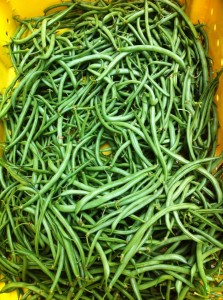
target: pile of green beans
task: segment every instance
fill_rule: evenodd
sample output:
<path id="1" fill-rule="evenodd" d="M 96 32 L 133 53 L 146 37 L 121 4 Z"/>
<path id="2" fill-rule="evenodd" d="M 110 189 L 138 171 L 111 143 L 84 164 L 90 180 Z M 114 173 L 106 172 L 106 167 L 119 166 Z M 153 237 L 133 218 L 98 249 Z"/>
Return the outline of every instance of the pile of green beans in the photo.
<path id="1" fill-rule="evenodd" d="M 223 195 L 221 157 L 215 157 L 217 142 L 218 118 L 214 97 L 221 73 L 213 74 L 208 53 L 208 40 L 202 24 L 193 25 L 178 2 L 169 0 L 97 1 L 89 3 L 74 0 L 46 8 L 44 16 L 20 20 L 17 16 L 18 28 L 9 45 L 9 53 L 17 75 L 0 99 L 0 120 L 4 123 L 6 139 L 3 156 L 0 160 L 0 271 L 6 284 L 1 292 L 17 291 L 21 300 L 48 299 L 68 300 L 103 299 L 158 300 L 215 298 L 218 292 L 223 291 L 222 282 L 218 282 L 215 276 L 220 274 L 223 256 Z"/>

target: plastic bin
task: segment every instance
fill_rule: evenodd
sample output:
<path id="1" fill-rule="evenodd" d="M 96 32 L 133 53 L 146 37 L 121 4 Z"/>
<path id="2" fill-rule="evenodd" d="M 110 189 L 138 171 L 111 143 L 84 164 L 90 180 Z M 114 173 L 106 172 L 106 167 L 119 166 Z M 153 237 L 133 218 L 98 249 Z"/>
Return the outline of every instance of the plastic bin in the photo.
<path id="1" fill-rule="evenodd" d="M 7 53 L 7 45 L 16 28 L 16 23 L 13 18 L 13 15 L 19 15 L 21 18 L 38 16 L 43 14 L 43 9 L 48 6 L 60 2 L 59 0 L 46 0 L 42 1 L 36 0 L 29 1 L 25 0 L 0 0 L 0 72 L 1 76 L 0 81 L 0 92 L 1 94 L 14 77 L 14 71 Z M 223 20 L 222 16 L 223 8 L 223 0 L 185 0 L 186 4 L 186 10 L 191 19 L 195 23 L 202 23 L 206 24 L 205 29 L 208 35 L 210 44 L 209 54 L 213 61 L 213 66 L 214 70 L 218 70 L 223 67 Z M 217 152 L 219 153 L 223 151 L 223 78 L 222 76 L 216 96 L 220 125 L 218 137 L 218 148 Z M 17 299 L 16 292 L 9 294 L 0 294 L 0 300 L 13 300 Z M 4 140 L 4 133 L 2 125 L 0 123 L 0 142 Z M 0 290 L 2 285 L 0 282 Z M 217 299 L 223 299 L 222 297 Z"/>

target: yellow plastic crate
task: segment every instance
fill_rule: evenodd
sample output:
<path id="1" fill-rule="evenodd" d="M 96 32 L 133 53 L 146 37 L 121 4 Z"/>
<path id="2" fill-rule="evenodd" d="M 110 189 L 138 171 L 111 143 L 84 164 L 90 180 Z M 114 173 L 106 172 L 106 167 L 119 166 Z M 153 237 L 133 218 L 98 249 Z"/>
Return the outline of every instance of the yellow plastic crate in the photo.
<path id="1" fill-rule="evenodd" d="M 43 10 L 48 6 L 62 1 L 58 0 L 46 0 L 42 1 L 36 0 L 29 1 L 25 0 L 0 0 L 0 75 L 0 93 L 2 93 L 7 86 L 12 80 L 14 76 L 14 71 L 7 52 L 7 45 L 16 28 L 16 23 L 13 18 L 13 15 L 19 15 L 21 18 L 38 16 L 43 14 Z M 223 9 L 223 0 L 185 0 L 182 2 L 186 2 L 186 10 L 193 23 L 202 23 L 206 24 L 205 29 L 208 35 L 210 44 L 209 54 L 213 61 L 213 69 L 216 71 L 223 67 L 223 19 L 222 15 Z M 220 126 L 218 136 L 218 148 L 217 152 L 219 153 L 223 151 L 223 78 L 222 76 L 216 96 L 216 101 L 218 110 Z M 0 294 L 0 300 L 14 300 L 18 298 L 15 292 L 10 294 Z M 0 123 L 0 142 L 4 141 L 4 133 L 2 125 Z M 0 290 L 2 286 L 0 282 Z M 217 298 L 220 300 L 223 298 Z"/>

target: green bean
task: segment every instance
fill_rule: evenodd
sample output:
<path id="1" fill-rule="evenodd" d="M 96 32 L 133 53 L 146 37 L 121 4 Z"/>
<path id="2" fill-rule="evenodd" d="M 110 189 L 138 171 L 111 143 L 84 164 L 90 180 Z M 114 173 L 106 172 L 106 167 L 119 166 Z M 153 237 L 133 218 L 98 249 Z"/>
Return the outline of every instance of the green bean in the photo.
<path id="1" fill-rule="evenodd" d="M 13 43 L 20 45 L 25 43 L 31 40 L 40 33 L 40 29 L 33 31 L 32 34 L 22 39 L 21 38 L 17 40 L 18 39 L 13 39 Z"/>
<path id="2" fill-rule="evenodd" d="M 202 68 L 202 70 L 204 78 L 204 87 L 205 87 L 208 81 L 207 78 L 207 65 L 203 50 L 202 51 L 202 46 L 199 39 L 198 35 L 192 23 L 187 15 L 176 5 L 168 0 L 162 0 L 162 2 L 167 4 L 171 6 L 176 12 L 180 14 L 187 24 L 193 34 L 195 38 L 195 42 L 201 58 Z"/>
<path id="3" fill-rule="evenodd" d="M 217 247 L 222 247 L 222 243 L 216 239 L 208 235 L 208 234 L 197 228 L 188 224 L 188 225 L 186 226 L 190 228 L 196 232 L 197 232 L 207 240 L 205 241 L 208 241 Z"/>
<path id="4" fill-rule="evenodd" d="M 69 6 L 67 9 L 59 11 L 59 12 L 55 17 L 50 19 L 48 22 L 48 26 L 50 26 L 56 22 L 62 19 L 63 17 L 64 16 L 74 8 L 75 7 L 74 3 L 73 5 L 69 4 L 70 8 Z M 64 6 L 64 3 L 63 4 Z"/>
<path id="5" fill-rule="evenodd" d="M 185 66 L 183 60 L 178 56 L 172 52 L 166 49 L 159 47 L 148 45 L 138 45 L 136 46 L 132 46 L 120 48 L 119 47 L 118 51 L 122 52 L 123 56 L 125 54 L 126 56 L 129 52 L 140 51 L 152 51 L 166 55 L 172 58 L 184 69 L 185 69 Z"/>
<path id="6" fill-rule="evenodd" d="M 182 191 L 184 191 L 187 186 L 194 178 L 194 176 L 188 176 L 188 178 L 184 180 L 180 181 L 177 182 L 170 187 L 168 193 L 166 202 L 166 206 L 173 204 L 174 201 L 178 198 Z M 167 226 L 167 227 L 171 232 L 171 228 L 169 218 L 169 214 L 166 214 L 165 218 Z M 183 199 L 182 199 L 183 201 L 185 200 Z"/>
<path id="7" fill-rule="evenodd" d="M 52 207 L 52 210 L 56 216 L 64 226 L 72 238 L 72 239 L 75 243 L 80 253 L 83 263 L 85 262 L 85 258 L 84 254 L 79 237 L 77 235 L 68 224 L 59 211 L 57 211 L 56 207 Z"/>
<path id="8" fill-rule="evenodd" d="M 94 191 L 93 191 L 84 197 L 81 201 L 77 203 L 76 212 L 76 214 L 81 210 L 83 206 L 87 204 L 92 198 L 109 189 L 112 188 L 116 187 L 129 182 L 132 178 L 133 181 L 134 179 L 138 180 L 138 176 L 141 175 L 144 177 L 147 175 L 146 172 L 148 172 L 148 168 L 144 170 L 140 171 L 135 174 L 127 176 L 125 176 L 125 177 L 115 181 L 107 184 L 100 188 Z M 126 187 L 128 188 L 128 184 Z M 122 192 L 121 190 L 120 192 Z"/>
<path id="9" fill-rule="evenodd" d="M 131 277 L 133 278 L 130 278 L 130 280 L 132 287 L 133 290 L 137 300 L 141 300 L 142 298 L 139 290 L 141 289 L 139 288 L 135 279 L 136 278 Z"/>
<path id="10" fill-rule="evenodd" d="M 196 252 L 197 262 L 197 266 L 199 273 L 204 285 L 205 290 L 208 292 L 208 287 L 207 280 L 204 269 L 203 264 L 201 258 L 202 254 L 202 250 L 203 246 L 201 243 L 197 243 Z"/>
<path id="11" fill-rule="evenodd" d="M 166 163 L 165 161 L 162 153 L 160 147 L 157 136 L 157 133 L 155 129 L 155 108 L 156 107 L 152 106 L 150 108 L 150 121 L 151 125 L 152 133 L 153 138 L 157 153 L 159 157 L 160 162 L 163 168 L 164 176 L 164 178 L 166 181 L 168 174 Z"/>
<path id="12" fill-rule="evenodd" d="M 58 62 L 58 64 L 62 66 L 66 71 L 69 76 L 70 76 L 71 80 L 72 83 L 74 88 L 75 88 L 77 84 L 76 79 L 74 76 L 73 72 L 71 70 L 68 65 L 68 64 L 65 63 L 61 60 L 56 61 Z"/>
<path id="13" fill-rule="evenodd" d="M 23 207 L 25 207 L 36 201 L 42 195 L 48 190 L 49 190 L 49 188 L 53 186 L 53 185 L 62 174 L 65 168 L 67 163 L 69 160 L 72 148 L 72 145 L 70 141 L 67 145 L 66 154 L 66 156 L 63 162 L 58 170 L 58 173 L 53 176 L 50 182 L 49 182 L 45 185 L 44 186 L 39 193 L 34 196 L 34 197 L 30 199 L 30 201 L 23 204 Z"/>
<path id="14" fill-rule="evenodd" d="M 28 251 L 17 250 L 17 252 L 28 257 L 29 259 L 37 264 L 44 273 L 46 273 L 52 280 L 54 277 L 54 276 L 47 268 L 42 262 L 31 253 Z"/>
<path id="15" fill-rule="evenodd" d="M 33 191 L 33 186 L 31 182 L 26 178 L 28 177 L 23 176 L 23 175 L 16 171 L 14 170 L 18 170 L 18 167 L 15 166 L 6 161 L 5 160 L 4 158 L 0 158 L 0 163 L 2 167 L 4 167 L 15 180 L 23 185 L 28 186 L 30 186 L 32 189 Z"/>
<path id="16" fill-rule="evenodd" d="M 202 243 L 202 241 L 198 238 L 189 232 L 183 225 L 177 213 L 175 212 L 174 211 L 174 216 L 176 221 L 178 225 L 181 229 L 184 234 L 188 235 L 191 239 L 192 240 L 196 241 L 198 243 Z"/>
<path id="17" fill-rule="evenodd" d="M 65 249 L 61 248 L 60 257 L 57 268 L 57 270 L 54 281 L 50 289 L 49 293 L 51 294 L 54 292 L 54 288 L 55 289 L 61 275 L 62 269 L 63 271 L 64 259 L 64 254 L 65 256 L 64 250 Z"/>
<path id="18" fill-rule="evenodd" d="M 22 282 L 12 282 L 14 283 L 9 283 L 2 288 L 1 293 L 7 293 L 13 291 L 14 289 L 23 288 L 29 288 L 27 289 L 31 290 L 37 294 L 42 296 L 47 297 L 47 293 L 45 292 L 41 289 L 31 284 L 26 284 Z"/>
<path id="19" fill-rule="evenodd" d="M 67 64 L 68 67 L 72 67 L 78 64 L 91 60 L 105 59 L 109 61 L 112 61 L 112 58 L 110 56 L 102 54 L 91 54 L 93 55 L 89 55 L 72 61 Z M 54 77 L 58 75 L 62 72 L 62 68 L 58 69 L 51 74 L 53 78 Z M 58 56 L 58 58 L 61 58 L 61 56 Z"/>
<path id="20" fill-rule="evenodd" d="M 111 4 L 108 5 L 103 7 L 103 6 L 90 5 L 82 3 L 78 3 L 79 6 L 84 9 L 90 10 L 94 9 L 98 11 L 104 11 L 104 10 L 106 11 L 110 9 L 111 8 Z M 74 3 L 75 0 L 73 0 Z"/>
<path id="21" fill-rule="evenodd" d="M 104 120 L 99 108 L 97 99 L 96 97 L 95 103 L 95 107 L 98 119 L 99 119 L 101 123 L 106 129 L 115 133 L 119 133 L 119 132 L 108 124 L 109 123 Z"/>
<path id="22" fill-rule="evenodd" d="M 158 192 L 154 195 L 151 195 L 141 198 L 140 201 L 135 201 L 127 207 L 121 212 L 120 213 L 116 218 L 112 225 L 112 230 L 114 231 L 117 225 L 120 221 L 121 220 L 125 218 L 129 215 L 130 215 L 136 211 L 149 204 L 155 199 L 157 199 L 162 192 L 162 188 L 160 191 L 156 191 Z M 160 185 L 160 183 L 157 184 Z"/>
<path id="23" fill-rule="evenodd" d="M 213 223 L 203 216 L 197 212 L 195 211 L 190 211 L 190 213 L 197 217 L 202 219 L 202 221 L 203 221 L 207 224 L 216 229 L 220 231 L 222 231 L 222 228 L 217 225 Z"/>
<path id="24" fill-rule="evenodd" d="M 0 265 L 6 285 L 5 291 L 17 290 L 20 295 L 25 287 L 24 299 L 111 299 L 181 299 L 193 297 L 196 293 L 201 297 L 207 297 L 208 292 L 222 287 L 212 288 L 212 278 L 219 272 L 222 261 L 222 177 L 221 156 L 214 158 L 217 147 L 218 114 L 213 99 L 222 72 L 214 74 L 207 54 L 208 40 L 200 25 L 193 26 L 179 1 L 162 0 L 158 1 L 118 1 L 108 3 L 104 0 L 97 0 L 91 4 L 74 0 L 53 5 L 45 9 L 45 16 L 22 19 L 15 17 L 18 28 L 8 47 L 13 67 L 17 75 L 0 97 L 0 118 L 5 130 L 3 155 L 0 161 L 0 233 L 2 237 L 0 245 Z"/>
<path id="25" fill-rule="evenodd" d="M 49 59 L 52 54 L 54 50 L 56 37 L 54 34 L 51 35 L 50 44 L 46 52 L 46 53 L 41 56 L 40 55 L 40 59 L 45 59 L 43 60 Z"/>
<path id="26" fill-rule="evenodd" d="M 189 161 L 185 159 L 181 156 L 177 154 L 173 154 L 172 152 L 165 148 L 166 147 L 161 146 L 161 149 L 169 155 L 174 158 L 175 158 L 183 163 L 185 163 L 185 170 L 188 166 L 187 164 L 189 163 L 189 166 L 193 167 L 194 169 L 197 163 L 198 165 L 197 170 L 203 175 L 207 176 L 212 183 L 215 189 L 218 196 L 219 202 L 221 201 L 222 197 L 222 193 L 219 187 L 219 185 L 218 183 L 213 176 L 209 173 L 202 167 L 199 166 L 199 163 L 203 161 L 201 160 L 197 160 L 194 162 L 188 163 L 190 162 Z M 210 158 L 211 160 L 216 158 Z M 181 174 L 182 176 L 182 173 Z"/>
<path id="27" fill-rule="evenodd" d="M 122 263 L 117 270 L 111 282 L 109 287 L 111 288 L 116 280 L 120 275 L 120 274 L 125 267 L 129 260 L 129 258 L 133 256 L 135 251 L 136 251 L 138 244 L 134 242 L 141 238 L 146 230 L 158 219 L 167 212 L 172 211 L 179 209 L 186 209 L 191 206 L 195 209 L 198 207 L 192 204 L 188 204 L 184 203 L 186 204 L 179 204 L 171 206 L 168 207 L 157 213 L 156 215 L 143 225 L 125 249 L 122 254 Z"/>
<path id="28" fill-rule="evenodd" d="M 154 280 L 151 280 L 150 282 L 143 284 L 142 284 L 138 287 L 140 291 L 141 290 L 145 290 L 149 288 L 158 284 L 167 280 L 169 280 L 173 281 L 174 279 L 174 277 L 170 275 L 161 275 L 161 276 Z"/>

